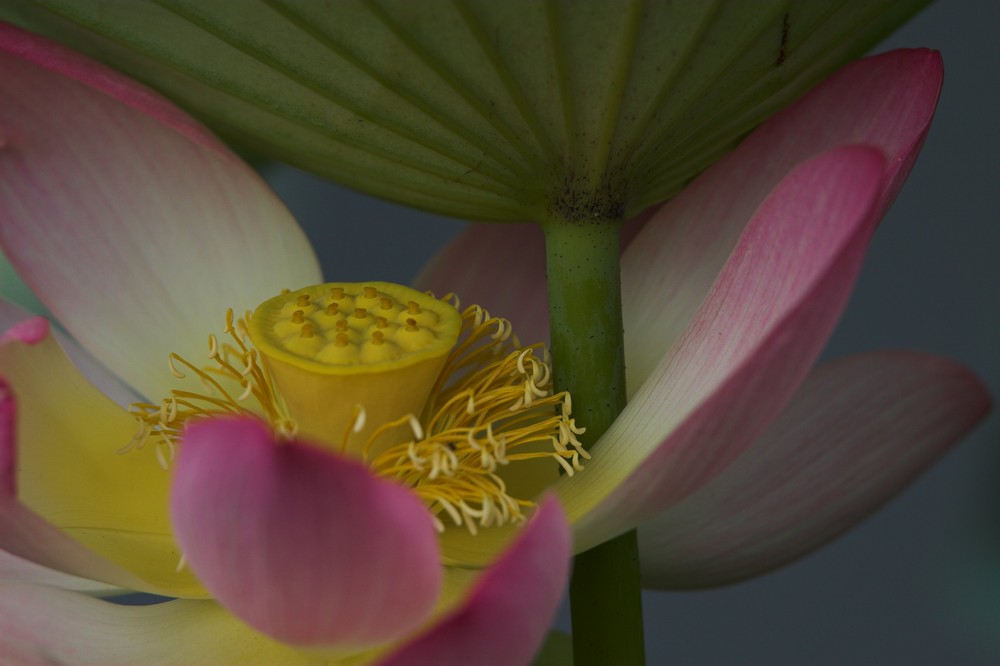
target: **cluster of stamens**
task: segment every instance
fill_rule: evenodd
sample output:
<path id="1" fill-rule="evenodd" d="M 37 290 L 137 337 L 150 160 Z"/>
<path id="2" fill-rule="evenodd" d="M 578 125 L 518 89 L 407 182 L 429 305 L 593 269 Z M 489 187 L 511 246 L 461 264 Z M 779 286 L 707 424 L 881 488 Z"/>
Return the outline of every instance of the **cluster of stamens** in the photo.
<path id="1" fill-rule="evenodd" d="M 374 472 L 407 485 L 428 504 L 443 530 L 442 514 L 473 532 L 478 528 L 524 520 L 523 509 L 534 503 L 508 495 L 501 468 L 520 461 L 552 457 L 568 475 L 583 469 L 581 461 L 590 457 L 576 437 L 584 432 L 571 418 L 572 406 L 568 392 L 553 394 L 549 363 L 536 355 L 544 352 L 541 344 L 521 348 L 506 319 L 494 318 L 477 305 L 463 311 L 463 333 L 457 346 L 453 349 L 423 411 L 418 430 L 414 419 L 394 425 L 412 427 L 413 437 L 368 461 Z"/>
<path id="2" fill-rule="evenodd" d="M 247 325 L 249 313 L 237 321 L 231 309 L 226 312 L 225 342 L 221 344 L 213 333 L 208 336 L 208 365 L 200 367 L 175 353 L 168 355 L 168 371 L 179 381 L 192 375 L 199 380 L 202 391 L 174 389 L 169 397 L 156 404 L 141 402 L 132 404 L 130 410 L 139 422 L 137 434 L 117 452 L 123 453 L 142 448 L 152 439 L 158 463 L 166 470 L 174 459 L 176 444 L 182 435 L 185 424 L 193 418 L 215 416 L 251 415 L 265 418 L 275 431 L 288 438 L 296 434 L 297 428 L 274 384 L 266 365 L 260 362 L 258 351 L 248 342 Z"/>
<path id="3" fill-rule="evenodd" d="M 441 531 L 446 520 L 475 532 L 478 528 L 522 521 L 531 501 L 509 495 L 504 478 L 513 463 L 530 460 L 553 458 L 568 476 L 582 469 L 581 459 L 590 458 L 576 437 L 583 432 L 571 418 L 572 404 L 568 393 L 553 393 L 550 369 L 542 345 L 521 347 L 506 320 L 493 317 L 476 305 L 461 312 L 461 332 L 420 412 L 374 425 L 360 454 L 374 474 L 406 485 L 423 500 Z M 215 415 L 253 414 L 268 421 L 281 438 L 293 438 L 298 430 L 293 403 L 287 405 L 249 336 L 250 314 L 236 322 L 230 310 L 226 318 L 226 343 L 209 336 L 209 366 L 201 368 L 176 354 L 170 355 L 169 369 L 179 380 L 191 374 L 200 379 L 204 393 L 178 389 L 159 404 L 139 403 L 132 406 L 140 425 L 138 434 L 121 452 L 142 448 L 152 440 L 161 465 L 168 467 L 187 421 Z M 369 286 L 353 296 L 334 286 L 324 299 L 299 297 L 284 306 L 268 326 L 287 353 L 339 365 L 391 363 L 433 345 L 436 313 L 413 302 L 400 302 Z M 325 442 L 332 448 L 346 451 L 349 437 L 365 426 L 366 410 L 363 404 L 350 404 L 347 428 L 340 442 Z"/>

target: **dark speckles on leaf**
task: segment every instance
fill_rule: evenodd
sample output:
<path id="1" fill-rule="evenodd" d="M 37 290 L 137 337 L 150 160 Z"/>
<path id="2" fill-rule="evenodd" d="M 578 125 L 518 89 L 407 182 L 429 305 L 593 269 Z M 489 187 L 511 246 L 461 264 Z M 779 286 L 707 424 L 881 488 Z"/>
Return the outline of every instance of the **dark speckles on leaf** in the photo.
<path id="1" fill-rule="evenodd" d="M 775 66 L 779 67 L 784 63 L 786 55 L 786 49 L 789 31 L 790 27 L 789 14 L 787 11 L 783 16 L 782 31 L 778 55 Z"/>
<path id="2" fill-rule="evenodd" d="M 620 0 L 499 2 L 454 0 L 347 2 L 331 0 L 242 2 L 238 13 L 217 2 L 53 2 L 15 2 L 17 19 L 93 55 L 115 54 L 116 65 L 173 97 L 236 140 L 251 140 L 262 153 L 314 171 L 366 192 L 455 217 L 505 221 L 541 218 L 556 207 L 577 219 L 611 216 L 626 201 L 629 214 L 671 196 L 769 114 L 791 102 L 839 65 L 863 53 L 925 3 L 891 0 L 833 3 L 811 0 L 658 1 L 625 3 Z M 73 22 L 37 5 L 73 5 Z M 125 31 L 139 12 L 152 18 L 144 31 Z M 566 172 L 577 168 L 575 186 L 567 187 Z M 790 13 L 796 13 L 796 33 L 791 32 Z"/>
<path id="3" fill-rule="evenodd" d="M 460 177 L 456 179 L 456 182 L 460 181 L 464 177 L 478 170 L 482 164 L 483 160 L 480 160 L 475 167 L 464 172 Z"/>

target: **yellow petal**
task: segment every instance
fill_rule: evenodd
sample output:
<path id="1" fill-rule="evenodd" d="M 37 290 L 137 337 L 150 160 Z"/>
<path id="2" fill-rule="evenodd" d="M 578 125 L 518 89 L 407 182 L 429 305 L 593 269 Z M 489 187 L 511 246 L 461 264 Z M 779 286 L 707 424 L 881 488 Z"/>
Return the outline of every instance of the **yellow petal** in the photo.
<path id="1" fill-rule="evenodd" d="M 160 465 L 151 447 L 124 454 L 115 453 L 137 432 L 135 419 L 100 392 L 79 372 L 49 333 L 34 341 L 10 336 L 0 348 L 0 372 L 15 393 L 17 413 L 16 482 L 18 501 L 95 552 L 125 568 L 147 583 L 146 590 L 176 596 L 208 596 L 189 570 L 175 571 L 181 556 L 170 530 L 167 503 L 170 475 Z"/>

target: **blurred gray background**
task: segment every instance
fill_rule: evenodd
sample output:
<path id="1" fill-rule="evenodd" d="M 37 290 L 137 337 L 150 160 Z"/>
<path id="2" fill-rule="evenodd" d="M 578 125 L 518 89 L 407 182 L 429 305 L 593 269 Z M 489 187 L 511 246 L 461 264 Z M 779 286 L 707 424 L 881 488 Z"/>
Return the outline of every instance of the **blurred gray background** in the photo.
<path id="1" fill-rule="evenodd" d="M 931 472 L 868 521 L 833 544 L 789 567 L 749 582 L 712 591 L 679 594 L 656 592 L 645 593 L 648 663 L 654 664 L 1000 664 L 1000 418 L 995 414 Z M 939 0 L 876 50 L 923 45 L 943 51 L 946 69 L 945 86 L 933 128 L 910 179 L 877 234 L 855 294 L 826 353 L 832 357 L 870 349 L 898 347 L 926 350 L 963 361 L 986 381 L 995 397 L 1000 396 L 1000 167 L 1000 0 Z M 462 223 L 379 201 L 280 165 L 268 171 L 269 180 L 313 239 L 329 279 L 410 281 L 426 258 L 462 228 Z M 565 611 L 559 625 L 569 626 Z"/>

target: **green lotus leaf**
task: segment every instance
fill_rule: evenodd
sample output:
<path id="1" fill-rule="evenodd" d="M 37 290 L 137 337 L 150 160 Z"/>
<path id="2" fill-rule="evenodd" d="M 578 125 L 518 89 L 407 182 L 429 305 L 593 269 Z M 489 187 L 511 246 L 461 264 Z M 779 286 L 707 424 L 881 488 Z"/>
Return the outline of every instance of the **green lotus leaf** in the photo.
<path id="1" fill-rule="evenodd" d="M 845 62 L 859 56 L 926 4 L 926 0 L 679 0 L 671 1 L 405 0 L 363 1 L 273 0 L 4 0 L 0 15 L 31 30 L 47 34 L 115 66 L 169 96 L 229 140 L 375 195 L 444 214 L 471 219 L 510 221 L 546 218 L 622 217 L 671 196 L 757 124 Z"/>

